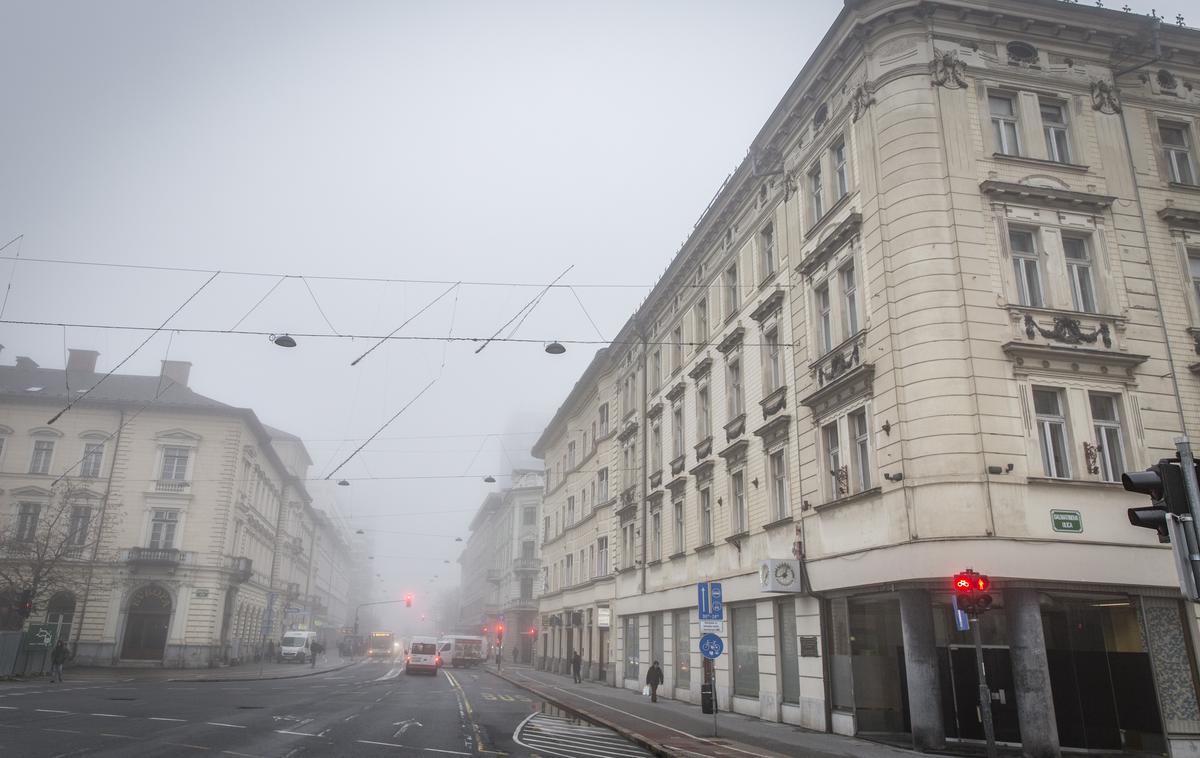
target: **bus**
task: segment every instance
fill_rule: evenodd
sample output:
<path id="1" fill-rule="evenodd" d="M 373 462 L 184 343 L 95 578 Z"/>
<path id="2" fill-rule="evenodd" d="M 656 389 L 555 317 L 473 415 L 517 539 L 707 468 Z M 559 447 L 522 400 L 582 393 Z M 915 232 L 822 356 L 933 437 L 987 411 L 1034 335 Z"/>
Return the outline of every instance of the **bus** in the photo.
<path id="1" fill-rule="evenodd" d="M 394 641 L 394 635 L 389 632 L 374 632 L 370 634 L 367 643 L 367 657 L 373 659 L 390 659 L 395 656 Z"/>

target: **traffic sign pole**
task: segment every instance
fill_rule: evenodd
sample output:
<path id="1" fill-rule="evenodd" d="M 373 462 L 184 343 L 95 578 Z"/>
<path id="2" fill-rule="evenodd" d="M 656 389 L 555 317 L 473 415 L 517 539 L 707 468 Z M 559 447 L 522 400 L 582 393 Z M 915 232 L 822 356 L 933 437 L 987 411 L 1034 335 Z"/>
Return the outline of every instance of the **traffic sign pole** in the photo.
<path id="1" fill-rule="evenodd" d="M 990 689 L 987 683 L 980 629 L 979 616 L 976 615 L 972 622 L 973 637 L 979 684 L 979 694 L 981 714 L 986 744 L 986 752 L 987 758 L 997 758 Z"/>

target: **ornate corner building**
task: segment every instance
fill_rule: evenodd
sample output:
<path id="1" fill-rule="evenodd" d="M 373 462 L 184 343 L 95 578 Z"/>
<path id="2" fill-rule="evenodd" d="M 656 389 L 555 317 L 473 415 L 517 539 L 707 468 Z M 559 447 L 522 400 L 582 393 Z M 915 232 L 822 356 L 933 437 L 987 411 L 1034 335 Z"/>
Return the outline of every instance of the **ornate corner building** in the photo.
<path id="1" fill-rule="evenodd" d="M 969 566 L 994 578 L 997 604 L 981 621 L 998 737 L 1037 757 L 1078 749 L 1198 756 L 1197 611 L 1180 601 L 1170 550 L 1127 522 L 1125 509 L 1143 502 L 1120 487 L 1120 474 L 1174 454 L 1173 438 L 1200 431 L 1200 32 L 1132 13 L 1048 0 L 1001 3 L 856 0 L 845 7 L 645 302 L 578 383 L 533 451 L 548 463 L 544 560 L 550 571 L 539 654 L 551 669 L 582 646 L 593 677 L 638 690 L 649 662 L 662 661 L 668 695 L 699 702 L 697 581 L 723 582 L 725 654 L 716 660 L 717 696 L 723 709 L 820 730 L 878 736 L 926 750 L 981 738 L 973 648 L 954 622 L 948 577 Z M 759 574 L 764 560 L 797 567 L 790 587 Z M 606 436 L 586 435 L 605 407 Z M 606 498 L 589 494 L 603 470 Z"/>

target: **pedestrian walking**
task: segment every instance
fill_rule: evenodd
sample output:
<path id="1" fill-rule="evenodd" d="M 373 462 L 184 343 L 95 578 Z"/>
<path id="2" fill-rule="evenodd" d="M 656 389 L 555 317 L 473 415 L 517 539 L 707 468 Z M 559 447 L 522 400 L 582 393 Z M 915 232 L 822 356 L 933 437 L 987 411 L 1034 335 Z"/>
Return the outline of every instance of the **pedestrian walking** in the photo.
<path id="1" fill-rule="evenodd" d="M 318 656 L 324 652 L 324 646 L 318 641 L 315 640 L 311 642 L 310 651 L 311 664 L 314 669 L 315 667 Z"/>
<path id="2" fill-rule="evenodd" d="M 581 683 L 581 666 L 582 664 L 580 652 L 576 650 L 573 653 L 571 661 L 571 665 L 573 677 L 575 683 Z"/>
<path id="3" fill-rule="evenodd" d="M 515 645 L 512 649 L 512 658 L 514 663 L 518 662 L 518 649 Z"/>
<path id="4" fill-rule="evenodd" d="M 61 683 L 63 680 L 63 666 L 71 657 L 71 653 L 64 640 L 59 639 L 51 654 L 51 662 L 50 683 L 56 682 Z"/>
<path id="5" fill-rule="evenodd" d="M 647 673 L 645 684 L 649 687 L 650 692 L 651 702 L 657 702 L 657 689 L 662 683 L 664 679 L 662 670 L 658 661 L 656 659 L 652 664 Z"/>

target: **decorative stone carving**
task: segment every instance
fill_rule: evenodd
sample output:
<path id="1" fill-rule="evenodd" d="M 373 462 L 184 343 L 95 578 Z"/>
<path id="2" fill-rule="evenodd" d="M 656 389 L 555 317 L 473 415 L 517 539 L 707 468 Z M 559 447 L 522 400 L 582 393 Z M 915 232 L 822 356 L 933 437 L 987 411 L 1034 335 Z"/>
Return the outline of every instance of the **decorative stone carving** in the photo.
<path id="1" fill-rule="evenodd" d="M 818 386 L 822 387 L 840 377 L 859 364 L 860 360 L 859 346 L 856 342 L 850 351 L 837 353 L 830 360 L 827 366 L 819 367 L 817 371 Z"/>
<path id="2" fill-rule="evenodd" d="M 932 86 L 941 86 L 951 89 L 965 88 L 967 84 L 965 75 L 966 69 L 966 63 L 959 59 L 957 51 L 935 51 L 935 56 L 931 64 Z"/>
<path id="3" fill-rule="evenodd" d="M 1094 330 L 1090 332 L 1083 331 L 1079 320 L 1063 316 L 1055 317 L 1053 328 L 1048 330 L 1041 326 L 1029 315 L 1025 315 L 1024 320 L 1025 333 L 1029 339 L 1033 339 L 1038 335 L 1051 340 L 1073 345 L 1084 344 L 1094 344 L 1100 339 L 1106 348 L 1112 348 L 1110 329 L 1106 323 L 1102 323 Z"/>
<path id="4" fill-rule="evenodd" d="M 1090 85 L 1093 109 L 1111 115 L 1121 112 L 1121 107 L 1115 87 L 1110 83 L 1104 80 L 1093 80 Z"/>
<path id="5" fill-rule="evenodd" d="M 618 435 L 618 440 L 623 443 L 624 443 L 633 438 L 637 431 L 638 425 L 636 421 L 629 421 Z"/>
<path id="6" fill-rule="evenodd" d="M 673 402 L 682 397 L 685 391 L 685 384 L 681 381 L 672 387 L 666 394 L 667 400 Z"/>
<path id="7" fill-rule="evenodd" d="M 787 389 L 786 385 L 782 385 L 773 391 L 760 401 L 764 419 L 769 419 L 770 417 L 786 407 Z"/>
<path id="8" fill-rule="evenodd" d="M 670 462 L 670 466 L 672 475 L 677 475 L 684 470 L 686 460 L 684 455 L 681 455 Z"/>
<path id="9" fill-rule="evenodd" d="M 866 111 L 868 107 L 875 103 L 875 99 L 872 94 L 870 82 L 864 81 L 856 86 L 851 96 L 852 112 L 852 121 L 857 122 Z"/>
<path id="10" fill-rule="evenodd" d="M 742 413 L 730 420 L 724 427 L 726 434 L 727 442 L 731 442 L 742 435 L 744 433 L 746 416 Z"/>
<path id="11" fill-rule="evenodd" d="M 793 195 L 798 193 L 798 185 L 794 171 L 790 172 L 785 172 L 783 176 L 783 198 L 786 203 Z"/>
<path id="12" fill-rule="evenodd" d="M 1098 457 L 1098 447 L 1085 440 L 1082 444 L 1084 450 L 1086 467 L 1089 474 L 1099 474 Z"/>
<path id="13" fill-rule="evenodd" d="M 650 485 L 653 489 L 661 486 L 663 474 L 661 469 L 652 473 L 649 478 Z"/>
<path id="14" fill-rule="evenodd" d="M 779 311 L 785 298 L 783 290 L 777 288 L 774 292 L 761 303 L 751 312 L 750 317 L 755 321 L 761 324 L 768 318 Z"/>
<path id="15" fill-rule="evenodd" d="M 696 454 L 697 460 L 702 460 L 710 455 L 712 451 L 712 436 L 710 435 L 694 446 Z"/>
<path id="16" fill-rule="evenodd" d="M 688 372 L 688 376 L 694 380 L 698 380 L 709 373 L 712 365 L 712 359 L 706 356 L 700 361 Z"/>
<path id="17" fill-rule="evenodd" d="M 739 326 L 732 331 L 729 335 L 722 339 L 717 348 L 722 354 L 727 354 L 735 348 L 741 346 L 745 331 L 743 327 Z"/>
<path id="18" fill-rule="evenodd" d="M 849 494 L 848 467 L 844 465 L 837 469 L 831 472 L 836 480 L 837 494 L 838 498 Z"/>

